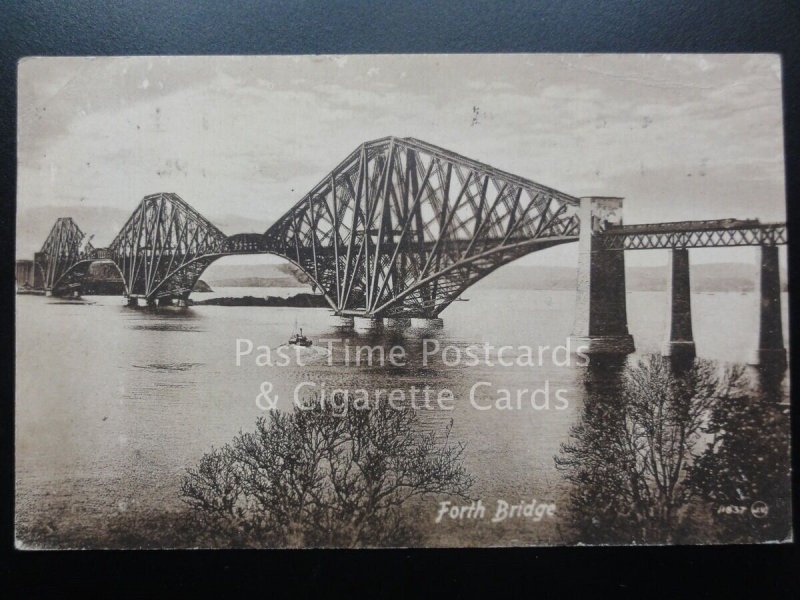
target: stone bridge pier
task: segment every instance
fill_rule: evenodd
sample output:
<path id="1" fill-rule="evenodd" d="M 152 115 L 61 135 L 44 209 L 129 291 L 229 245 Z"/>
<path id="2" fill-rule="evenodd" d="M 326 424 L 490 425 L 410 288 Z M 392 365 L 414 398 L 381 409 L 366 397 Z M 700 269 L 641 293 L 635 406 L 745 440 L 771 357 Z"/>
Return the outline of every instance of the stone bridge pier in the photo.
<path id="1" fill-rule="evenodd" d="M 759 248 L 760 258 L 760 270 L 756 277 L 755 293 L 759 308 L 758 336 L 756 348 L 748 362 L 752 365 L 762 365 L 776 367 L 786 367 L 787 359 L 782 330 L 781 289 L 778 247 L 774 245 L 763 245 Z"/>
<path id="2" fill-rule="evenodd" d="M 670 253 L 668 274 L 666 332 L 661 354 L 680 360 L 695 358 L 696 352 L 693 334 L 689 248 L 740 246 L 758 246 L 759 264 L 755 288 L 759 314 L 757 344 L 747 363 L 785 369 L 787 360 L 782 329 L 781 289 L 778 245 L 786 243 L 785 226 L 781 224 L 762 224 L 756 220 L 726 220 L 637 225 L 622 227 L 622 199 L 614 197 L 585 197 L 580 199 L 579 218 L 580 222 L 577 288 L 574 328 L 570 341 L 570 350 L 593 354 L 627 354 L 634 351 L 634 344 L 627 325 L 626 290 L 624 256 L 626 250 L 668 249 Z"/>
<path id="3" fill-rule="evenodd" d="M 573 352 L 579 349 L 588 354 L 627 354 L 635 351 L 633 337 L 628 333 L 627 320 L 624 251 L 607 249 L 599 238 L 608 226 L 622 224 L 622 198 L 612 197 L 584 197 L 580 199 L 579 218 L 581 224 L 578 244 L 579 250 L 575 320 L 569 346 Z"/>
<path id="4" fill-rule="evenodd" d="M 782 329 L 781 290 L 778 248 L 775 244 L 758 246 L 759 261 L 755 284 L 755 295 L 758 306 L 758 328 L 756 348 L 747 363 L 756 366 L 762 365 L 779 368 L 786 367 L 787 361 Z M 695 346 L 692 329 L 692 316 L 690 292 L 690 265 L 688 248 L 676 248 L 671 250 L 668 270 L 666 338 L 661 351 L 664 356 L 690 359 L 696 356 Z"/>
<path id="5" fill-rule="evenodd" d="M 690 270 L 689 251 L 685 248 L 670 249 L 668 272 L 667 296 L 666 338 L 662 347 L 662 355 L 672 357 L 676 359 L 693 359 L 696 355 L 695 344 L 693 339 L 690 288 Z"/>

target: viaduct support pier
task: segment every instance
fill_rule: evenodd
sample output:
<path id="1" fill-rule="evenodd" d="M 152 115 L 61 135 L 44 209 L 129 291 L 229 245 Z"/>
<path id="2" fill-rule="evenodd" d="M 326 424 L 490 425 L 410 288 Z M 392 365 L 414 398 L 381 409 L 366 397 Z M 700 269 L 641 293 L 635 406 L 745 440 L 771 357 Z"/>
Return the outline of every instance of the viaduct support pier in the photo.
<path id="1" fill-rule="evenodd" d="M 786 351 L 784 345 L 781 316 L 781 292 L 778 247 L 774 245 L 764 245 L 759 248 L 760 256 L 760 272 L 756 279 L 755 293 L 759 303 L 759 311 L 758 340 L 756 349 L 749 362 L 752 365 L 768 365 L 778 367 L 785 366 L 787 362 Z"/>
<path id="2" fill-rule="evenodd" d="M 586 354 L 628 354 L 634 351 L 633 337 L 628 333 L 627 320 L 624 252 L 607 248 L 600 237 L 608 226 L 622 226 L 622 198 L 608 197 L 584 197 L 580 199 L 579 218 L 582 224 L 578 240 L 579 250 L 576 304 L 573 333 L 570 339 L 570 347 L 574 350 L 582 347 Z"/>
<path id="3" fill-rule="evenodd" d="M 137 307 L 153 308 L 169 306 L 184 308 L 188 307 L 190 304 L 188 298 L 179 297 L 171 298 L 167 297 L 161 298 L 148 298 L 144 296 L 127 296 L 127 306 L 134 308 Z"/>
<path id="4" fill-rule="evenodd" d="M 690 359 L 696 356 L 695 344 L 693 339 L 690 290 L 690 274 L 689 251 L 685 248 L 675 248 L 670 251 L 668 272 L 667 299 L 666 338 L 662 347 L 662 355 L 673 357 L 677 359 Z"/>

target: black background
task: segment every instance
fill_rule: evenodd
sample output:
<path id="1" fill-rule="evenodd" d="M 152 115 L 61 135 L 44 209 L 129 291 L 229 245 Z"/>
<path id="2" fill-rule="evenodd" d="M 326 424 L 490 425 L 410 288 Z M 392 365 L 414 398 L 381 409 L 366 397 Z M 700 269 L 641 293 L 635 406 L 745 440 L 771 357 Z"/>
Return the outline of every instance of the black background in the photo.
<path id="1" fill-rule="evenodd" d="M 764 597 L 787 594 L 797 598 L 800 562 L 795 546 L 640 548 L 561 548 L 446 550 L 212 552 L 208 551 L 114 552 L 21 552 L 13 550 L 13 402 L 13 280 L 16 164 L 16 64 L 20 57 L 38 55 L 279 54 L 338 53 L 618 52 L 779 52 L 783 58 L 789 236 L 797 232 L 800 144 L 800 4 L 796 1 L 651 1 L 447 2 L 439 0 L 392 2 L 386 0 L 309 2 L 199 1 L 148 2 L 144 0 L 0 1 L 0 243 L 2 280 L 9 291 L 0 297 L 4 325 L 2 349 L 4 361 L 0 423 L 2 478 L 0 578 L 26 597 L 94 588 L 130 596 L 146 590 L 161 596 L 175 586 L 178 592 L 273 595 L 280 590 L 296 595 L 316 587 L 316 594 L 330 593 L 334 586 L 356 589 L 375 597 L 389 594 L 475 596 L 485 585 L 513 595 L 569 595 L 578 586 L 597 593 L 673 594 L 683 588 L 694 595 L 736 594 L 748 588 Z M 797 247 L 790 247 L 790 282 L 794 284 Z M 797 414 L 793 408 L 793 439 L 797 441 Z M 791 322 L 792 340 L 798 339 L 796 317 Z M 792 285 L 791 313 L 799 299 Z M 793 372 L 792 389 L 798 389 Z"/>

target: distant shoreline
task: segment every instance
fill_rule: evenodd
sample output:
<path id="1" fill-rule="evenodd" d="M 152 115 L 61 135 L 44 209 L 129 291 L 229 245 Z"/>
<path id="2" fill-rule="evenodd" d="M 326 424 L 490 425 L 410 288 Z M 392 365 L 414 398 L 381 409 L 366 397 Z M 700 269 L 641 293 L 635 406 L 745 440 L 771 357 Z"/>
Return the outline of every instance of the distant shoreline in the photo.
<path id="1" fill-rule="evenodd" d="M 577 287 L 577 271 L 575 267 L 559 266 L 523 266 L 507 265 L 476 285 L 483 288 L 490 287 L 498 289 L 542 291 L 574 291 Z M 754 290 L 759 271 L 753 263 L 705 263 L 693 264 L 691 268 L 692 291 L 698 293 L 735 292 L 750 292 Z M 221 266 L 216 276 L 209 278 L 208 283 L 213 287 L 249 287 L 253 288 L 300 287 L 308 284 L 295 270 L 290 273 L 277 269 L 272 265 L 259 265 L 244 267 L 238 265 L 229 267 Z M 626 291 L 666 291 L 668 278 L 667 266 L 637 267 L 626 268 Z M 781 280 L 783 291 L 788 291 L 787 274 L 782 269 Z"/>
<path id="2" fill-rule="evenodd" d="M 309 293 L 300 293 L 295 295 L 287 297 L 266 296 L 266 297 L 245 296 L 241 297 L 223 297 L 192 301 L 192 305 L 242 306 L 279 307 L 308 308 L 321 308 L 328 307 L 328 303 L 323 296 Z"/>

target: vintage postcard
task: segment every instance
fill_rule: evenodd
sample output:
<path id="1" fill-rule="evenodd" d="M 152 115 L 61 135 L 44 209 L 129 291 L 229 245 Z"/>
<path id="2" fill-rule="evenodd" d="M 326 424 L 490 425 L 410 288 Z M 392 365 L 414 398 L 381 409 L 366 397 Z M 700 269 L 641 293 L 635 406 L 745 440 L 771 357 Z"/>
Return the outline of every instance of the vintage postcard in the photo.
<path id="1" fill-rule="evenodd" d="M 18 169 L 16 279 L 15 529 L 19 549 L 411 547 L 772 543 L 792 541 L 786 247 L 781 65 L 778 55 L 511 55 L 30 57 L 18 65 Z"/>

